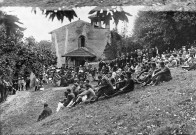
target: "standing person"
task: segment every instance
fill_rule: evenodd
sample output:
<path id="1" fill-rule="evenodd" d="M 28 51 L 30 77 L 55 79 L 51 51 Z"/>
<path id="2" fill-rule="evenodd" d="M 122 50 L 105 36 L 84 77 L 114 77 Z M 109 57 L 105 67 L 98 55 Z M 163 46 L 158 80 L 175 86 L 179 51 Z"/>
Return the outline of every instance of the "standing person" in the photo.
<path id="1" fill-rule="evenodd" d="M 39 89 L 39 79 L 37 77 L 35 80 L 35 91 L 38 91 Z"/>
<path id="2" fill-rule="evenodd" d="M 133 53 L 134 63 L 137 62 L 138 54 L 137 55 L 137 51 L 136 49 Z"/>
<path id="3" fill-rule="evenodd" d="M 149 48 L 148 53 L 148 54 L 149 59 L 150 61 L 153 56 L 153 49 L 151 48 Z"/>
<path id="4" fill-rule="evenodd" d="M 44 119 L 52 114 L 52 109 L 48 107 L 48 105 L 46 102 L 44 105 L 44 109 L 40 115 L 39 116 L 37 121 L 40 121 Z"/>
<path id="5" fill-rule="evenodd" d="M 26 80 L 26 89 L 27 91 L 30 87 L 30 77 L 27 77 Z"/>
<path id="6" fill-rule="evenodd" d="M 20 75 L 18 78 L 18 90 L 21 91 L 22 91 L 22 79 Z"/>
<path id="7" fill-rule="evenodd" d="M 18 88 L 18 82 L 17 78 L 15 79 L 13 79 L 13 87 L 17 92 Z"/>
<path id="8" fill-rule="evenodd" d="M 99 62 L 99 68 L 98 69 L 99 73 L 100 73 L 104 64 L 102 60 Z"/>
<path id="9" fill-rule="evenodd" d="M 196 51 L 196 49 L 192 46 L 191 45 L 190 52 L 190 56 L 191 56 L 195 57 Z"/>
<path id="10" fill-rule="evenodd" d="M 140 64 L 142 61 L 142 50 L 138 49 L 137 49 L 138 61 Z"/>

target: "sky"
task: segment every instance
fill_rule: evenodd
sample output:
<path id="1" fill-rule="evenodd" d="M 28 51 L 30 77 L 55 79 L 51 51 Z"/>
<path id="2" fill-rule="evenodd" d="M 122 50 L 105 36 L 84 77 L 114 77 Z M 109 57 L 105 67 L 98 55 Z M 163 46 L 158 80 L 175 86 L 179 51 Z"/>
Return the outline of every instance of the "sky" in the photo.
<path id="1" fill-rule="evenodd" d="M 35 41 L 47 40 L 51 41 L 51 36 L 49 33 L 49 32 L 62 26 L 70 23 L 68 19 L 66 17 L 63 22 L 64 23 L 62 23 L 55 18 L 53 21 L 46 18 L 38 8 L 37 13 L 32 12 L 32 7 L 3 7 L 1 10 L 11 15 L 15 15 L 21 20 L 19 21 L 23 23 L 23 25 L 19 25 L 27 29 L 24 32 L 24 37 L 28 37 L 32 36 L 37 40 Z M 131 14 L 133 16 L 128 17 L 129 21 L 126 25 L 127 25 L 127 35 L 130 35 L 132 32 L 134 24 L 134 21 L 137 16 L 138 11 L 142 9 L 144 7 L 138 6 L 126 6 L 128 7 L 123 7 L 123 10 Z M 80 17 L 80 20 L 84 20 L 85 21 L 90 22 L 89 16 L 88 12 L 94 8 L 95 7 L 82 7 L 80 8 L 74 8 L 75 11 L 78 17 L 78 18 L 75 17 L 73 21 L 72 19 L 72 22 L 77 21 Z M 125 25 L 124 26 L 123 22 L 120 22 L 118 26 L 119 33 L 122 29 Z M 114 27 L 114 23 L 112 20 L 111 25 L 111 29 L 115 28 Z"/>

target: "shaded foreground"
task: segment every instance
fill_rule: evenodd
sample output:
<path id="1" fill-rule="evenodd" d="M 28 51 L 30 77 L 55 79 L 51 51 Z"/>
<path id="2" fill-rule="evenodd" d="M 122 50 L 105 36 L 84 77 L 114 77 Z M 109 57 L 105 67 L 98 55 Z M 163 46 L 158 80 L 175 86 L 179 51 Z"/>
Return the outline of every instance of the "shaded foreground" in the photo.
<path id="1" fill-rule="evenodd" d="M 196 133 L 196 72 L 194 71 L 187 72 L 180 69 L 172 69 L 173 80 L 169 82 L 161 84 L 158 86 L 150 86 L 142 88 L 137 85 L 135 91 L 106 100 L 99 101 L 93 104 L 87 105 L 82 104 L 70 109 L 66 108 L 57 113 L 55 112 L 58 102 L 63 96 L 63 92 L 66 88 L 53 88 L 38 92 L 29 91 L 19 92 L 15 96 L 10 96 L 6 102 L 1 105 L 1 122 L 3 128 L 2 131 L 3 134 L 53 134 L 90 134 L 114 134 L 147 135 L 154 134 L 159 135 L 163 134 L 166 135 L 165 131 L 172 132 L 179 132 L 179 134 L 185 133 L 195 135 Z M 53 115 L 40 122 L 36 122 L 37 119 L 43 108 L 43 103 L 47 102 L 53 111 Z M 168 125 L 173 128 L 165 128 Z"/>

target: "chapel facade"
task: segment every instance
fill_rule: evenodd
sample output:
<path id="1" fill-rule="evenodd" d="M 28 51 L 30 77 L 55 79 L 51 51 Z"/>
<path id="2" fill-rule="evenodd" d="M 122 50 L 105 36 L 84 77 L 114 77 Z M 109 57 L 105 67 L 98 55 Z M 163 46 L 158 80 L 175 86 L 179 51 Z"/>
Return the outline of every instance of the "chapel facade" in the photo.
<path id="1" fill-rule="evenodd" d="M 90 62 L 95 61 L 101 59 L 107 59 L 106 54 L 104 53 L 111 53 L 107 51 L 105 52 L 105 48 L 109 45 L 111 45 L 110 23 L 104 26 L 101 19 L 100 21 L 95 15 L 88 17 L 91 21 L 91 23 L 86 22 L 80 19 L 76 21 L 64 26 L 54 30 L 50 32 L 52 39 L 52 51 L 56 51 L 57 61 L 57 67 L 67 66 L 70 67 L 82 65 L 86 62 L 84 61 Z"/>

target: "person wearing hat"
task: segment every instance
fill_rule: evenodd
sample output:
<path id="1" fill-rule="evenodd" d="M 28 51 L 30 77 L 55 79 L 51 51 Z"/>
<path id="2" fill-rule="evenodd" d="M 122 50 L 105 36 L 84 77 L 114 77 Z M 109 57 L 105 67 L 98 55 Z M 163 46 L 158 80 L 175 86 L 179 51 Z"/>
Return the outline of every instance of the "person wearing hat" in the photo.
<path id="1" fill-rule="evenodd" d="M 48 107 L 48 104 L 46 103 L 44 103 L 44 110 L 42 112 L 39 116 L 37 121 L 40 121 L 44 119 L 52 114 L 52 109 Z"/>

